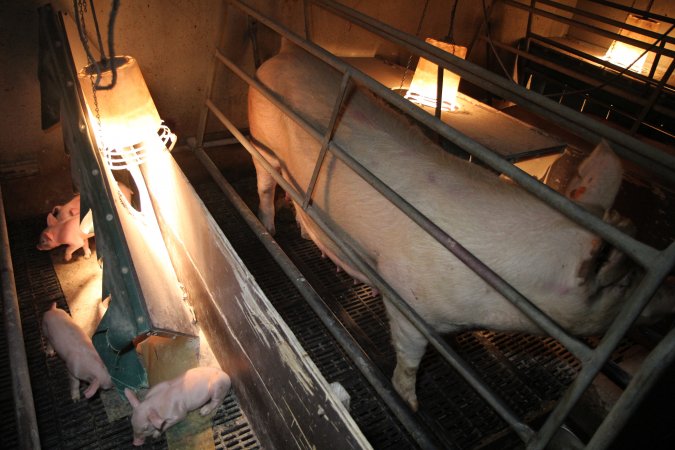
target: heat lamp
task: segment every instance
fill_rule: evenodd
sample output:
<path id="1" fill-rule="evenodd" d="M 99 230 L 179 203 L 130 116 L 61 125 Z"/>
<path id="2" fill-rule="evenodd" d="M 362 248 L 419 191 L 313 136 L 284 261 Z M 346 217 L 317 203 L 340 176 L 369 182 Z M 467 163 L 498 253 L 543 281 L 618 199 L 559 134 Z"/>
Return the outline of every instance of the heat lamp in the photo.
<path id="1" fill-rule="evenodd" d="M 437 91 L 438 66 L 424 58 L 420 58 L 408 91 L 405 97 L 415 103 L 425 106 L 435 108 L 437 103 Z M 459 75 L 444 69 L 441 108 L 442 111 L 454 111 L 458 109 L 457 100 L 457 93 L 460 79 Z M 425 41 L 430 44 L 458 57 L 464 59 L 468 49 L 465 47 L 435 40 L 428 37 Z"/>
<path id="2" fill-rule="evenodd" d="M 614 40 L 607 51 L 603 58 L 605 60 L 623 68 L 627 68 L 634 72 L 641 72 L 647 59 L 647 53 L 641 48 L 620 41 Z M 660 22 L 646 17 L 629 14 L 625 22 L 625 24 L 649 31 L 657 32 Z M 643 41 L 644 37 L 641 33 L 632 31 L 625 29 L 621 29 L 619 34 L 628 38 Z"/>
<path id="3" fill-rule="evenodd" d="M 95 131 L 99 148 L 110 170 L 128 170 L 137 186 L 141 206 L 149 204 L 149 198 L 139 166 L 149 161 L 159 152 L 172 149 L 176 141 L 176 137 L 162 121 L 155 106 L 136 59 L 129 56 L 116 56 L 113 61 L 109 60 L 89 65 L 79 72 L 80 81 L 84 94 L 90 120 Z M 100 76 L 100 80 L 110 85 L 113 77 L 113 65 L 116 72 L 114 86 L 110 89 L 95 89 L 94 77 Z"/>

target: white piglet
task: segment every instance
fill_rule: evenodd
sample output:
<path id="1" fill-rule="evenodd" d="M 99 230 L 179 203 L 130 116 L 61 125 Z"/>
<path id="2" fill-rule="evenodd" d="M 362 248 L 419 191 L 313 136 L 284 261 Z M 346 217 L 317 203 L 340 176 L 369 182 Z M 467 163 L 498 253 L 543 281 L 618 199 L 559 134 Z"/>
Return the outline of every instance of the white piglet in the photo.
<path id="1" fill-rule="evenodd" d="M 583 335 L 600 333 L 608 327 L 639 278 L 639 269 L 615 250 L 607 258 L 603 241 L 513 183 L 505 182 L 486 169 L 446 153 L 399 113 L 358 86 L 347 95 L 333 135 L 335 143 L 528 298 L 569 332 Z M 470 328 L 534 332 L 541 332 L 535 324 L 329 151 L 316 180 L 310 204 L 334 229 L 351 237 L 364 259 L 437 331 L 454 332 Z M 341 73 L 300 49 L 285 43 L 280 54 L 263 63 L 256 77 L 322 133 L 330 120 L 341 82 Z M 293 186 L 302 192 L 308 187 L 322 146 L 255 89 L 249 89 L 249 126 L 255 144 L 267 160 Z M 607 145 L 601 143 L 583 165 L 567 196 L 619 228 L 626 226 L 620 217 L 609 212 L 622 180 L 621 162 Z M 416 374 L 428 340 L 384 297 L 397 361 L 392 381 L 399 394 L 416 410 Z M 295 205 L 303 235 L 309 236 L 325 254 L 352 276 L 369 284 L 363 273 L 350 265 L 346 255 L 299 206 Z M 274 191 L 277 183 L 255 159 L 260 206 L 258 216 L 269 231 L 274 234 Z M 662 290 L 644 311 L 644 316 L 673 312 L 675 300 Z"/>
<path id="2" fill-rule="evenodd" d="M 47 353 L 51 355 L 56 354 L 65 361 L 69 373 L 71 397 L 73 401 L 80 400 L 80 380 L 90 383 L 84 394 L 86 398 L 92 397 L 99 388 L 108 389 L 114 387 L 111 378 L 102 360 L 93 345 L 91 340 L 64 310 L 57 308 L 55 301 L 50 310 L 45 312 L 42 319 L 42 328 L 44 337 L 48 340 Z"/>
<path id="3" fill-rule="evenodd" d="M 162 432 L 184 419 L 190 411 L 198 409 L 202 416 L 206 416 L 218 408 L 230 390 L 231 382 L 230 377 L 220 369 L 208 367 L 200 367 L 190 369 L 180 376 L 173 379 L 159 383 L 150 389 L 141 403 L 132 390 L 126 388 L 124 392 L 126 397 L 133 408 L 133 412 L 131 420 L 134 434 L 133 445 L 138 446 L 142 445 L 148 436 L 158 437 Z"/>

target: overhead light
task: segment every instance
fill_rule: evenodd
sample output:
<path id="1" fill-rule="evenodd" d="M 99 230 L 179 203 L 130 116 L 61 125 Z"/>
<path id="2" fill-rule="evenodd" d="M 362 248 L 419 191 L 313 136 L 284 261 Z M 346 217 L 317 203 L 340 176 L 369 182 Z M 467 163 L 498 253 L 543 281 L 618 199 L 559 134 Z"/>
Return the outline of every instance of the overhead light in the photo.
<path id="1" fill-rule="evenodd" d="M 438 65 L 431 62 L 424 58 L 420 58 L 408 91 L 405 97 L 410 100 L 421 105 L 435 108 L 437 103 L 437 91 Z M 444 68 L 443 77 L 443 82 L 441 110 L 446 111 L 453 111 L 459 108 L 456 100 L 460 76 Z M 429 38 L 427 37 L 426 42 L 460 58 L 465 59 L 468 48 L 461 46 L 447 43 Z"/>
<path id="2" fill-rule="evenodd" d="M 117 56 L 115 59 L 116 81 L 112 89 L 95 89 L 93 82 L 87 81 L 97 75 L 97 70 L 101 70 L 101 80 L 110 81 L 112 77 L 112 71 L 110 67 L 110 60 L 89 65 L 79 72 L 80 82 L 84 92 L 90 118 L 96 133 L 98 143 L 108 165 L 113 170 L 127 169 L 132 165 L 138 166 L 146 161 L 154 151 L 165 149 L 172 150 L 177 138 L 161 120 L 136 60 L 129 56 Z"/>
<path id="3" fill-rule="evenodd" d="M 644 66 L 648 53 L 641 48 L 620 41 L 614 40 L 607 51 L 603 59 L 623 68 L 629 67 L 629 70 L 636 72 L 641 72 Z M 660 24 L 658 21 L 641 16 L 629 14 L 625 22 L 628 25 L 634 26 L 647 31 L 657 31 Z M 619 34 L 628 38 L 644 41 L 645 37 L 640 33 L 625 29 L 621 29 Z"/>

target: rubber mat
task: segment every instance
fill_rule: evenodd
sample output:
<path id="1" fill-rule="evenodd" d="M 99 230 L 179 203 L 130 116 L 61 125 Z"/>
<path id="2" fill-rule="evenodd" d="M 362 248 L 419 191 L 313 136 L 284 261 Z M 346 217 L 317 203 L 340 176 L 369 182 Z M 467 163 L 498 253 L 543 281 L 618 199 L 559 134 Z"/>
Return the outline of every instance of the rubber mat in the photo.
<path id="1" fill-rule="evenodd" d="M 8 223 L 8 230 L 28 362 L 41 444 L 43 449 L 109 449 L 140 448 L 163 449 L 168 448 L 163 434 L 159 439 L 148 439 L 142 447 L 132 447 L 132 431 L 129 416 L 109 423 L 102 401 L 97 393 L 92 399 L 73 402 L 70 398 L 67 368 L 58 356 L 50 357 L 45 356 L 40 326 L 41 315 L 56 301 L 59 307 L 67 310 L 66 302 L 48 253 L 39 251 L 35 248 L 39 234 L 44 227 L 44 217 Z M 260 448 L 256 437 L 239 407 L 235 394 L 231 392 L 217 411 L 213 422 L 214 444 L 217 449 L 230 449 L 239 450 Z M 0 426 L 2 448 L 18 448 L 10 374 L 8 364 L 2 363 L 0 370 L 2 420 Z M 0 356 L 4 362 L 8 360 L 5 334 L 3 329 L 0 338 Z"/>

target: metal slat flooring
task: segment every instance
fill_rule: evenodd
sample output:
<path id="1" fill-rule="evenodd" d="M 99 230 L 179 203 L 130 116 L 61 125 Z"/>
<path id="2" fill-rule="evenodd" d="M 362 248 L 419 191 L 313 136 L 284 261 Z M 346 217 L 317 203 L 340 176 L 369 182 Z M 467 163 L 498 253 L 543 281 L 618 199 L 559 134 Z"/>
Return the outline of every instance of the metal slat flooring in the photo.
<path id="1" fill-rule="evenodd" d="M 259 284 L 329 382 L 340 381 L 352 397 L 351 415 L 375 449 L 416 448 L 415 444 L 345 355 L 269 255 L 214 183 L 206 182 L 194 186 L 205 204 Z M 514 410 L 531 423 L 544 417 L 562 394 L 580 368 L 579 362 L 552 338 L 511 333 L 497 333 L 480 331 L 463 333 L 448 338 L 451 345 L 470 362 L 491 388 L 500 393 Z M 388 323 L 381 298 L 374 296 L 368 286 L 357 284 L 344 272 L 337 272 L 332 262 L 321 257 L 321 253 L 312 242 L 302 239 L 290 210 L 277 213 L 277 241 L 328 305 L 387 378 L 391 376 L 395 359 L 389 336 Z M 419 417 L 447 448 L 519 448 L 522 444 L 506 425 L 449 365 L 433 350 L 428 350 L 422 362 L 418 376 Z M 233 181 L 235 188 L 253 211 L 258 207 L 255 178 Z"/>
<path id="2" fill-rule="evenodd" d="M 158 439 L 149 438 L 142 447 L 132 446 L 132 431 L 129 416 L 109 423 L 101 398 L 98 394 L 88 400 L 83 399 L 73 403 L 70 398 L 67 370 L 63 361 L 56 356 L 50 358 L 45 355 L 40 326 L 41 315 L 56 301 L 58 306 L 67 310 L 65 299 L 48 253 L 35 250 L 37 239 L 44 226 L 44 217 L 8 223 L 9 238 L 29 369 L 42 448 L 49 449 L 115 449 L 134 448 L 167 449 L 167 444 L 164 434 Z M 216 448 L 239 450 L 260 448 L 254 433 L 240 410 L 235 394 L 231 392 L 219 408 L 213 420 L 214 443 Z M 0 356 L 4 362 L 0 368 L 0 405 L 2 417 L 0 421 L 0 442 L 2 448 L 19 448 L 12 394 L 11 379 L 3 321 L 1 323 Z"/>

